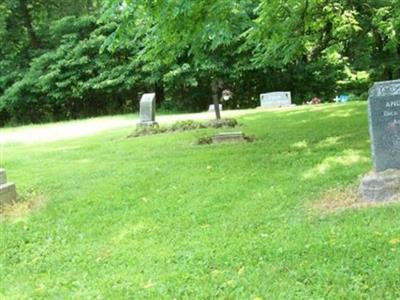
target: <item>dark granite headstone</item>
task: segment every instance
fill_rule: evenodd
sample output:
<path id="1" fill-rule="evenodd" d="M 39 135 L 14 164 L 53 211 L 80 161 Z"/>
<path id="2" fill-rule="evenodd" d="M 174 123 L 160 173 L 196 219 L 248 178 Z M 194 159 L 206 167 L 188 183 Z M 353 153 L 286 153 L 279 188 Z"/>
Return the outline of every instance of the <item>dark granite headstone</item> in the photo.
<path id="1" fill-rule="evenodd" d="M 377 82 L 371 89 L 369 95 L 369 115 L 370 131 L 372 142 L 372 152 L 375 171 L 379 172 L 391 169 L 400 169 L 400 80 L 394 80 L 396 81 Z"/>

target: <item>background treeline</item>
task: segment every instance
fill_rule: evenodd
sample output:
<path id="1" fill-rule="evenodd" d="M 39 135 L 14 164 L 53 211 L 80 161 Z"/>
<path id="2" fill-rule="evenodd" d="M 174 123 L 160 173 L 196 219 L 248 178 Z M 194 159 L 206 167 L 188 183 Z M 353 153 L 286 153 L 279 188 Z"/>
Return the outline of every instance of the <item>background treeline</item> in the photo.
<path id="1" fill-rule="evenodd" d="M 139 94 L 156 90 L 159 107 L 168 110 L 203 110 L 212 102 L 211 97 L 226 87 L 234 91 L 234 99 L 228 104 L 232 107 L 253 107 L 258 105 L 259 93 L 277 90 L 291 90 L 296 103 L 301 103 L 315 96 L 327 101 L 343 91 L 364 98 L 370 84 L 374 81 L 400 78 L 400 0 L 165 0 L 159 1 L 137 0 L 63 0 L 0 0 L 0 124 L 48 121 L 133 111 L 137 110 Z"/>

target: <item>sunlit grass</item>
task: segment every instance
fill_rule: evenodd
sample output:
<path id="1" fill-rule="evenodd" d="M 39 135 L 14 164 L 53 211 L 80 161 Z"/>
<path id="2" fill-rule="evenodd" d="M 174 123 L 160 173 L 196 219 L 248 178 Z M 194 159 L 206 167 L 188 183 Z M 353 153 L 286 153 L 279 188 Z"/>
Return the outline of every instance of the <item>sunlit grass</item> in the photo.
<path id="1" fill-rule="evenodd" d="M 83 138 L 32 144 L 17 143 L 5 145 L 3 165 L 7 170 L 9 179 L 17 183 L 18 192 L 27 199 L 29 194 L 42 195 L 46 200 L 45 205 L 23 213 L 23 217 L 10 218 L 1 221 L 0 242 L 0 299 L 254 299 L 258 296 L 262 299 L 395 299 L 400 297 L 398 273 L 400 262 L 400 207 L 395 205 L 357 209 L 343 209 L 333 213 L 310 213 L 309 209 L 326 197 L 328 191 L 355 189 L 360 177 L 371 169 L 366 103 L 353 103 L 344 106 L 334 105 L 256 112 L 239 118 L 244 132 L 257 138 L 254 143 L 196 146 L 196 140 L 215 131 L 211 129 L 126 139 L 133 128 L 122 127 Z"/>

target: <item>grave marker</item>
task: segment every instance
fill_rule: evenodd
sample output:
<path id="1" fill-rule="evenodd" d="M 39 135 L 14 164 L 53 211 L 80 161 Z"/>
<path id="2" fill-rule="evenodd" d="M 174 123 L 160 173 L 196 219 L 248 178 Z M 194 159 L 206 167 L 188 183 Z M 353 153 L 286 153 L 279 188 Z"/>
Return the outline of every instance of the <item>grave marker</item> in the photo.
<path id="1" fill-rule="evenodd" d="M 281 107 L 290 106 L 292 105 L 291 92 L 271 92 L 273 93 L 269 93 L 261 94 L 260 97 L 261 103 L 261 107 Z"/>
<path id="2" fill-rule="evenodd" d="M 140 101 L 140 120 L 139 125 L 143 125 L 145 126 L 152 125 L 156 125 L 155 118 L 155 109 L 156 103 L 155 98 L 156 94 L 154 93 L 149 93 L 143 95 Z"/>
<path id="3" fill-rule="evenodd" d="M 367 175 L 362 179 L 359 189 L 360 194 L 365 201 L 377 201 L 400 200 L 400 101 L 400 80 L 375 83 L 369 92 L 368 111 L 372 153 L 374 168 L 374 172 Z"/>
<path id="4" fill-rule="evenodd" d="M 0 206 L 2 206 L 6 204 L 10 204 L 16 201 L 17 196 L 16 191 L 16 187 L 14 183 L 7 183 L 7 179 L 6 172 L 4 169 L 0 169 Z"/>
<path id="5" fill-rule="evenodd" d="M 370 131 L 372 146 L 372 152 L 375 171 L 379 172 L 389 169 L 400 169 L 400 80 L 395 81 L 377 82 L 370 91 L 369 102 L 369 117 Z"/>

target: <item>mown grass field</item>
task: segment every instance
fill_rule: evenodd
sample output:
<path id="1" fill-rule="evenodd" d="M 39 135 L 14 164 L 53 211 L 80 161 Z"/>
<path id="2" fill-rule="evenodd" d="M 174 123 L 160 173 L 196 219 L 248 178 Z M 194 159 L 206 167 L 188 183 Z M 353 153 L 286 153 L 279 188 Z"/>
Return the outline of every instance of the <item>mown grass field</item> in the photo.
<path id="1" fill-rule="evenodd" d="M 344 209 L 335 212 L 312 209 L 325 198 L 328 190 L 338 191 L 348 187 L 356 187 L 360 176 L 371 169 L 366 103 L 353 103 L 344 106 L 332 105 L 278 112 L 262 112 L 238 118 L 244 132 L 257 137 L 255 143 L 224 145 L 194 145 L 197 138 L 211 134 L 214 130 L 205 130 L 126 139 L 133 128 L 121 128 L 85 138 L 48 143 L 4 145 L 1 165 L 7 169 L 9 179 L 17 183 L 21 197 L 39 207 L 28 213 L 16 206 L 13 217 L 2 217 L 0 224 L 0 239 L 1 299 L 358 299 L 400 299 L 400 205 L 392 205 L 354 209 Z"/>

